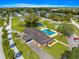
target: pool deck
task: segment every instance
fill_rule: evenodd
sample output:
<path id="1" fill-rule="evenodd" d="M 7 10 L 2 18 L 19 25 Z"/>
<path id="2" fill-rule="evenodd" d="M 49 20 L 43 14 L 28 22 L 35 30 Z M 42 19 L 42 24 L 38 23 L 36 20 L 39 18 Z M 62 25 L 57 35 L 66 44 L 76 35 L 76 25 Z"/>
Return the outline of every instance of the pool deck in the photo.
<path id="1" fill-rule="evenodd" d="M 51 29 L 50 29 L 52 32 L 56 32 L 54 33 L 56 34 L 48 35 L 49 37 L 53 37 L 59 34 L 55 31 Z M 49 29 L 49 28 L 40 27 L 42 28 L 39 30 L 42 30 Z"/>

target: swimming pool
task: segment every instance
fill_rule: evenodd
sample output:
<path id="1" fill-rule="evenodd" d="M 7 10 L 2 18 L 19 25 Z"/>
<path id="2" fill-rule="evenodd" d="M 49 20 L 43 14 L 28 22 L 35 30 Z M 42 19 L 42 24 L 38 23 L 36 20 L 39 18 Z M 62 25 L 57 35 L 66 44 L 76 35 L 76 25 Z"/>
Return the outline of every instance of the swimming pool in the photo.
<path id="1" fill-rule="evenodd" d="M 53 35 L 57 32 L 52 31 L 48 29 L 44 29 L 40 31 L 47 35 Z"/>

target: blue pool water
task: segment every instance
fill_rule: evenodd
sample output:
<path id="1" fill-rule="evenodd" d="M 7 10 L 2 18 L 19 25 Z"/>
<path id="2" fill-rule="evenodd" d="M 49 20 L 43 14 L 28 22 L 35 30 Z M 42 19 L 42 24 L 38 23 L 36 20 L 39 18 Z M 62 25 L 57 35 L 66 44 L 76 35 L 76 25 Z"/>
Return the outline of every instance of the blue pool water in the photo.
<path id="1" fill-rule="evenodd" d="M 40 31 L 47 35 L 52 35 L 56 33 L 52 31 L 47 29 L 42 30 Z"/>

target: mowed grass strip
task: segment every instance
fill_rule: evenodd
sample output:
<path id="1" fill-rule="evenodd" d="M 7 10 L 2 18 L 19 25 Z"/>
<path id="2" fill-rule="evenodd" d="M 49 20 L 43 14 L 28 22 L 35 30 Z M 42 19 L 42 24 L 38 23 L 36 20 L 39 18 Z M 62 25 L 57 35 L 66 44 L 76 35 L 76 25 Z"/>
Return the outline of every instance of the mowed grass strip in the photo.
<path id="1" fill-rule="evenodd" d="M 0 19 L 0 26 L 3 26 L 4 24 L 4 19 Z"/>
<path id="2" fill-rule="evenodd" d="M 25 59 L 39 59 L 39 56 L 33 51 L 31 49 L 28 45 L 23 42 L 24 41 L 15 37 L 15 34 L 13 34 L 13 39 L 16 45 L 19 50 L 20 51 L 21 51 L 23 56 L 24 56 Z"/>
<path id="3" fill-rule="evenodd" d="M 57 59 L 60 59 L 62 54 L 67 50 L 68 50 L 68 47 L 65 46 L 59 43 L 56 43 L 56 44 L 49 48 L 49 47 L 44 48 L 45 51 Z"/>

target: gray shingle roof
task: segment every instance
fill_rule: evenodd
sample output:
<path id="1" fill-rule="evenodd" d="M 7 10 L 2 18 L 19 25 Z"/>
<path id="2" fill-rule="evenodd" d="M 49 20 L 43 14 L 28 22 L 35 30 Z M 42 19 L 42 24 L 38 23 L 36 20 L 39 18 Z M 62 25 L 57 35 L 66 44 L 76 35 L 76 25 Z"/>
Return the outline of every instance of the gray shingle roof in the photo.
<path id="1" fill-rule="evenodd" d="M 34 28 L 28 28 L 23 32 L 27 34 L 28 35 L 23 37 L 26 42 L 27 40 L 32 38 L 33 39 L 38 42 L 38 43 L 42 45 L 47 44 L 51 41 L 52 41 L 53 38 L 51 38 L 46 35 L 40 31 Z"/>

